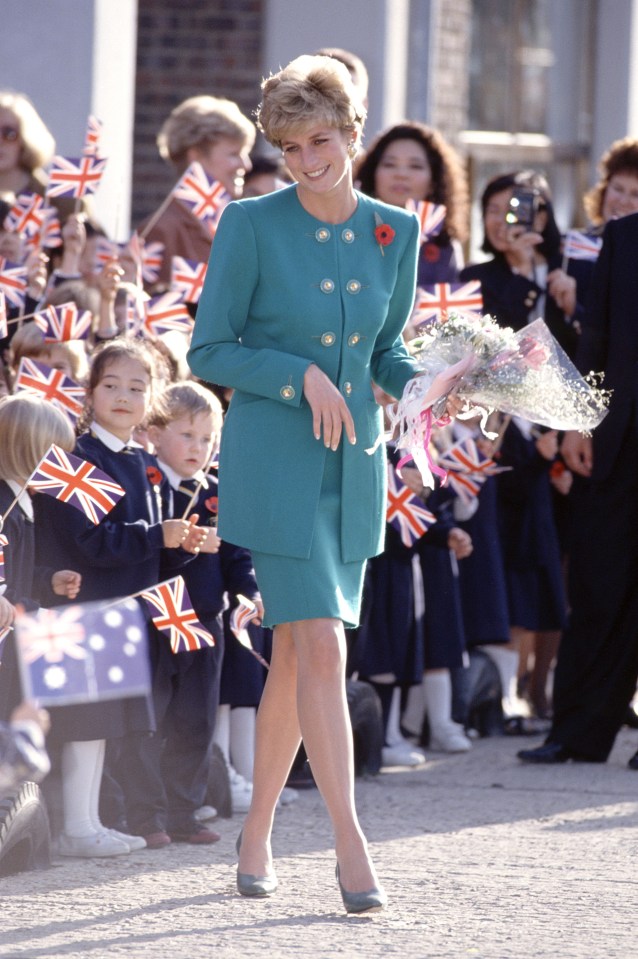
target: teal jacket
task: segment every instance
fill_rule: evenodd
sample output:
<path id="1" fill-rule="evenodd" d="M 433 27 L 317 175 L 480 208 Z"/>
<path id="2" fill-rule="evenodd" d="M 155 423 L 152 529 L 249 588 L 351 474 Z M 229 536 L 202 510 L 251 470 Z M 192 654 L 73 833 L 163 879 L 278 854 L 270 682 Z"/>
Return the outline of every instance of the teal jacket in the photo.
<path id="1" fill-rule="evenodd" d="M 322 369 L 343 394 L 354 419 L 357 445 L 342 439 L 341 557 L 346 562 L 362 560 L 382 551 L 386 502 L 385 452 L 383 443 L 373 455 L 366 453 L 382 430 L 382 414 L 372 395 L 371 379 L 396 398 L 416 371 L 400 336 L 413 306 L 419 226 L 414 215 L 359 194 L 357 210 L 347 222 L 337 225 L 320 222 L 302 208 L 294 185 L 266 196 L 229 203 L 223 213 L 215 238 L 188 356 L 192 372 L 204 381 L 235 389 L 222 433 L 219 476 L 219 534 L 225 540 L 257 551 L 302 558 L 309 556 L 326 455 L 336 455 L 313 437 L 311 410 L 303 395 L 304 372 L 312 362 Z M 393 241 L 382 249 L 375 238 L 375 212 L 396 232 Z"/>

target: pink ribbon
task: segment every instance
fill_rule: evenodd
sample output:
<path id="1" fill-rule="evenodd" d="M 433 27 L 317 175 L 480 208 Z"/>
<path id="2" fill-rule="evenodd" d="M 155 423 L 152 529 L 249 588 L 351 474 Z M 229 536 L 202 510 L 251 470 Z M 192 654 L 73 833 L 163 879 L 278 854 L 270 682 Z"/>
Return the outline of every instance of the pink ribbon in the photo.
<path id="1" fill-rule="evenodd" d="M 421 412 L 420 416 L 421 420 L 425 422 L 425 432 L 423 438 L 423 446 L 428 466 L 433 475 L 438 476 L 441 481 L 441 485 L 445 485 L 448 477 L 448 473 L 434 462 L 429 449 L 433 426 L 442 426 L 447 425 L 450 421 L 450 417 L 446 414 L 438 419 L 435 424 L 433 421 L 432 408 L 428 407 L 429 408 Z M 405 465 L 413 459 L 412 455 L 407 454 L 399 460 L 396 469 L 397 473 Z"/>

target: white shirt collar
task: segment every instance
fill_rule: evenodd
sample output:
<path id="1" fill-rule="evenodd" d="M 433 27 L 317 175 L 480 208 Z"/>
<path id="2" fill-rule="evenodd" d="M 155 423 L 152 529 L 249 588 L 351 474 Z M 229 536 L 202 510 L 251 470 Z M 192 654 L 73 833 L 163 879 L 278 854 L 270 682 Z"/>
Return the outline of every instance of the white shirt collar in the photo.
<path id="1" fill-rule="evenodd" d="M 13 480 L 6 480 L 7 484 L 16 497 L 18 496 L 17 504 L 28 519 L 33 523 L 34 517 L 33 505 L 29 495 L 23 487 L 23 485 Z"/>
<path id="2" fill-rule="evenodd" d="M 172 488 L 177 490 L 184 480 L 193 480 L 196 482 L 202 482 L 202 488 L 206 489 L 208 485 L 204 471 L 200 470 L 191 477 L 183 477 L 178 474 L 168 465 L 158 458 L 158 464 L 161 470 L 166 476 Z"/>
<path id="3" fill-rule="evenodd" d="M 91 432 L 113 452 L 120 452 L 126 447 L 130 447 L 143 449 L 142 445 L 133 440 L 125 442 L 93 421 L 90 427 Z"/>

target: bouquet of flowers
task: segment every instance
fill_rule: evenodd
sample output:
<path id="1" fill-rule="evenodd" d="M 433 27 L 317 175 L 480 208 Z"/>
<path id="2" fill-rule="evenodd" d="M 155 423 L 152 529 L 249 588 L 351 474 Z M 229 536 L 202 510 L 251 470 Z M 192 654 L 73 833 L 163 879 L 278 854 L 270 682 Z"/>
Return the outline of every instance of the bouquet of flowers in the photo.
<path id="1" fill-rule="evenodd" d="M 397 447 L 405 449 L 420 469 L 426 484 L 432 485 L 432 465 L 428 450 L 432 427 L 445 423 L 444 412 L 447 398 L 452 391 L 466 400 L 469 407 L 458 418 L 481 416 L 483 427 L 490 412 L 497 410 L 524 418 L 553 429 L 589 432 L 606 416 L 610 393 L 599 388 L 600 376 L 593 374 L 583 377 L 554 339 L 543 320 L 539 318 L 518 332 L 498 325 L 491 317 L 465 314 L 450 314 L 445 321 L 435 322 L 424 328 L 422 335 L 408 344 L 420 371 L 406 386 L 401 401 L 389 412 L 392 431 L 398 433 Z"/>

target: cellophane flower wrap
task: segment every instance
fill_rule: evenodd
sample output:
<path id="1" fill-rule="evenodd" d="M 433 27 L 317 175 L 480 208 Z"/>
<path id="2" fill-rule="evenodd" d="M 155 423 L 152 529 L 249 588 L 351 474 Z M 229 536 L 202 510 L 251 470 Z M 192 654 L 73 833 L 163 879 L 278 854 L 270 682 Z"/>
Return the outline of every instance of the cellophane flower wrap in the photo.
<path id="1" fill-rule="evenodd" d="M 468 401 L 469 409 L 458 416 L 462 418 L 481 416 L 484 425 L 489 413 L 495 410 L 525 418 L 535 423 L 559 430 L 575 430 L 589 434 L 606 416 L 610 393 L 598 387 L 602 376 L 593 373 L 583 377 L 553 337 L 543 320 L 539 318 L 517 332 L 509 328 L 499 326 L 491 317 L 465 314 L 450 314 L 446 320 L 430 323 L 408 346 L 420 371 L 406 386 L 401 400 L 390 414 L 391 426 L 397 438 L 397 445 L 413 458 L 427 485 L 433 485 L 427 448 L 432 427 L 440 423 L 447 397 L 452 390 Z"/>

